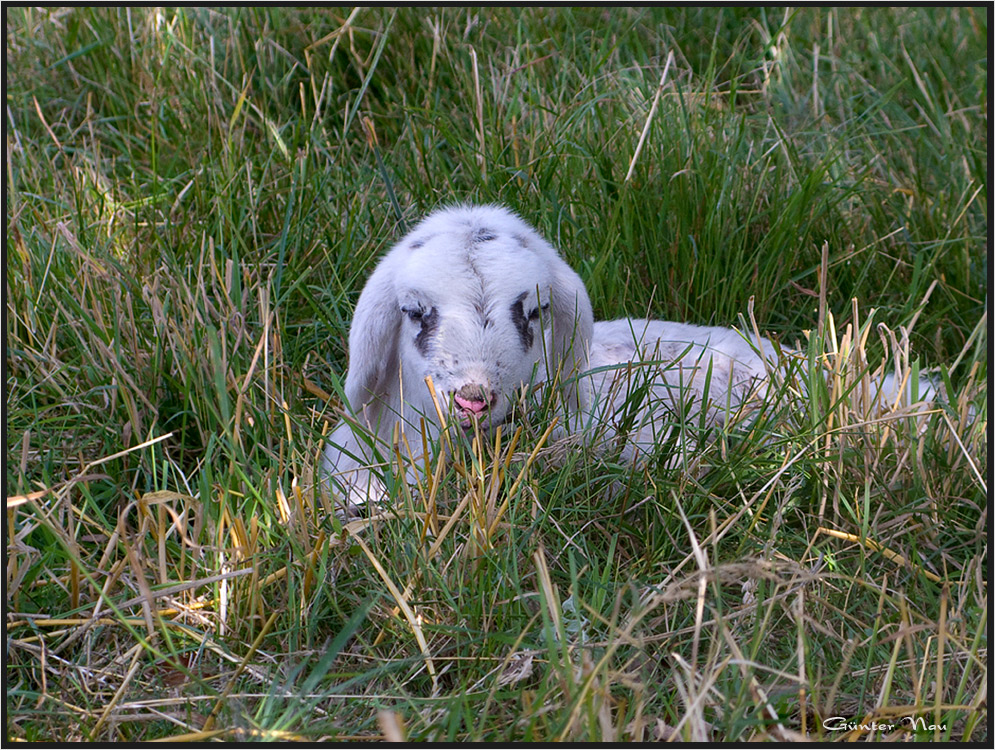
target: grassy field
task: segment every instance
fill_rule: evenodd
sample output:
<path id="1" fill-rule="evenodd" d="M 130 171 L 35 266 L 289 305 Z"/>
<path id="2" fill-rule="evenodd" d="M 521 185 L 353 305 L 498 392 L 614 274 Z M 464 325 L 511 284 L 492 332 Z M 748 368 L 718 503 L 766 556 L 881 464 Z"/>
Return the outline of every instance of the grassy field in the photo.
<path id="1" fill-rule="evenodd" d="M 23 9 L 6 11 L 6 733 L 8 740 L 381 739 L 492 741 L 851 738 L 991 741 L 988 707 L 988 61 L 990 8 L 726 9 Z M 427 210 L 460 200 L 505 203 L 548 236 L 587 283 L 597 317 L 646 316 L 757 329 L 808 357 L 751 422 L 701 435 L 700 445 L 661 445 L 659 459 L 640 470 L 548 441 L 543 411 L 522 416 L 501 438 L 438 457 L 431 486 L 394 488 L 391 512 L 342 526 L 315 482 L 315 459 L 338 413 L 351 311 L 374 261 Z M 903 374 L 928 371 L 947 393 L 938 405 L 881 412 L 861 401 L 866 372 L 883 368 Z"/>

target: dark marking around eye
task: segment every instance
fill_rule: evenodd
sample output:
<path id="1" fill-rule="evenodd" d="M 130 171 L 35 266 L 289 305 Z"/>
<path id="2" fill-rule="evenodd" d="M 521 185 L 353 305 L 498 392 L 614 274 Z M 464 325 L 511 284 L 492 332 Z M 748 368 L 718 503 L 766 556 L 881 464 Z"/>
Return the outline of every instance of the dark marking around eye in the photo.
<path id="1" fill-rule="evenodd" d="M 424 240 L 419 239 L 414 241 L 410 245 L 410 249 L 414 250 L 418 249 L 424 245 Z"/>
<path id="2" fill-rule="evenodd" d="M 424 355 L 426 356 L 431 342 L 431 338 L 438 327 L 439 319 L 437 308 L 433 307 L 428 312 L 420 311 L 417 317 L 412 316 L 409 312 L 409 317 L 421 323 L 421 329 L 415 339 L 416 348 Z"/>
<path id="3" fill-rule="evenodd" d="M 487 242 L 496 239 L 496 234 L 485 228 L 481 228 L 474 234 L 473 241 L 476 242 Z"/>
<path id="4" fill-rule="evenodd" d="M 531 316 L 527 316 L 524 311 L 524 302 L 529 293 L 522 293 L 510 307 L 511 319 L 519 333 L 523 348 L 526 352 L 530 350 L 534 342 L 534 335 L 531 326 Z"/>

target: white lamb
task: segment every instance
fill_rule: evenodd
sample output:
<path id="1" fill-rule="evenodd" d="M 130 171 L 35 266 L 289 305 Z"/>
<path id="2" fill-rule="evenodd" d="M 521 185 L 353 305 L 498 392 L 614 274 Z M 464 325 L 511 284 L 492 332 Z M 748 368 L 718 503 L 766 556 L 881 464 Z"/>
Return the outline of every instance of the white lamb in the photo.
<path id="1" fill-rule="evenodd" d="M 688 402 L 707 410 L 707 419 L 719 422 L 752 399 L 765 396 L 769 367 L 778 365 L 778 352 L 769 341 L 730 329 L 639 319 L 595 323 L 583 281 L 536 231 L 509 210 L 494 206 L 458 206 L 436 210 L 397 243 L 377 265 L 360 295 L 349 334 L 349 364 L 344 389 L 349 415 L 331 433 L 324 454 L 324 468 L 334 493 L 351 511 L 382 498 L 385 491 L 376 455 L 391 458 L 393 441 L 403 435 L 415 453 L 423 451 L 422 420 L 431 444 L 440 431 L 437 403 L 448 423 L 491 428 L 508 418 L 513 397 L 526 386 L 557 382 L 563 388 L 566 430 L 583 430 L 602 441 L 614 439 L 621 412 L 630 408 L 632 384 L 645 386 L 635 418 L 627 414 L 622 455 L 631 458 L 650 451 L 659 439 L 660 414 Z M 894 382 L 882 382 L 883 397 L 895 401 Z M 921 397 L 932 396 L 925 382 L 920 388 Z M 435 392 L 434 400 L 425 379 L 429 376 Z"/>

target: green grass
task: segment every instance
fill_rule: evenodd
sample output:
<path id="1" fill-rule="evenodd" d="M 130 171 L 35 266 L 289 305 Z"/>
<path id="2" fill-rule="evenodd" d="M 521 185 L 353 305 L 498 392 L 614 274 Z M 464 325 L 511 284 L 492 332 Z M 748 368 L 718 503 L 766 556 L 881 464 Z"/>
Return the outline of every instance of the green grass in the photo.
<path id="1" fill-rule="evenodd" d="M 735 9 L 105 9 L 19 8 L 6 12 L 6 240 L 7 736 L 12 739 L 127 741 L 182 737 L 516 741 L 849 738 L 823 720 L 895 725 L 869 737 L 990 740 L 987 706 L 988 16 L 981 8 Z M 791 377 L 752 420 L 710 435 L 691 453 L 670 439 L 644 471 L 546 439 L 545 410 L 522 415 L 496 445 L 457 446 L 421 492 L 396 485 L 390 515 L 341 527 L 315 486 L 314 462 L 337 411 L 352 307 L 375 259 L 427 210 L 452 201 L 503 202 L 548 236 L 587 283 L 597 317 L 643 316 L 752 327 L 807 353 L 801 406 Z M 855 405 L 864 368 L 930 369 L 946 386 L 947 402 L 925 416 L 904 412 L 876 421 Z M 651 117 L 668 53 L 675 57 Z"/>

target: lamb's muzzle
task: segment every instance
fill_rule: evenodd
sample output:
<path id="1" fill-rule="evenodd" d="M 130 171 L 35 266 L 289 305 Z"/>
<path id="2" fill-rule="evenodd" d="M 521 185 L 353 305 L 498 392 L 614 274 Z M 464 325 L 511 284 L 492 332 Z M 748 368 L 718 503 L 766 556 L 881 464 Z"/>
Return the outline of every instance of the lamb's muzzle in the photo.
<path id="1" fill-rule="evenodd" d="M 486 411 L 496 403 L 498 394 L 484 385 L 474 384 L 467 384 L 454 393 L 454 401 L 467 415 L 478 415 Z"/>

